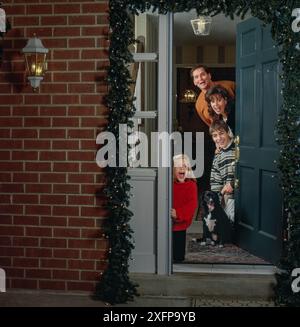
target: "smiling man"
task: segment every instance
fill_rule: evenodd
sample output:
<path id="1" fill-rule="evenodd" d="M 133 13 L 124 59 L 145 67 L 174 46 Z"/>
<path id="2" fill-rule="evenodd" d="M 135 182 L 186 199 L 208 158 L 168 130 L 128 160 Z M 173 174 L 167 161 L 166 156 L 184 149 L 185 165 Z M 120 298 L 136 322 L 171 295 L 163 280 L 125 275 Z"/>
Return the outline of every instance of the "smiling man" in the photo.
<path id="1" fill-rule="evenodd" d="M 211 125 L 212 121 L 208 111 L 208 105 L 205 99 L 205 95 L 208 90 L 215 85 L 219 85 L 223 87 L 228 91 L 229 95 L 233 98 L 235 97 L 235 83 L 232 81 L 219 81 L 213 82 L 209 68 L 203 65 L 198 65 L 191 70 L 191 76 L 193 80 L 194 85 L 198 87 L 201 91 L 201 92 L 197 99 L 196 104 L 196 110 L 201 119 L 209 126 Z"/>

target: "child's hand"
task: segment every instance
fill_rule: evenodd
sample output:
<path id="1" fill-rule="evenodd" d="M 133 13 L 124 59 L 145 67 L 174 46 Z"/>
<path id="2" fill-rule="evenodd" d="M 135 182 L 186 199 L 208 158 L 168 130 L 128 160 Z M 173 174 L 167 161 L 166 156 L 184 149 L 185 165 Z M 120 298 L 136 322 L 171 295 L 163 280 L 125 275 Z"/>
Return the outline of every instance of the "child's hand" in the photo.
<path id="1" fill-rule="evenodd" d="M 230 183 L 229 183 L 225 184 L 225 185 L 221 191 L 221 194 L 229 193 L 233 193 L 233 189 Z"/>
<path id="2" fill-rule="evenodd" d="M 175 209 L 173 207 L 171 210 L 171 216 L 173 220 L 176 220 L 177 218 L 177 214 Z"/>

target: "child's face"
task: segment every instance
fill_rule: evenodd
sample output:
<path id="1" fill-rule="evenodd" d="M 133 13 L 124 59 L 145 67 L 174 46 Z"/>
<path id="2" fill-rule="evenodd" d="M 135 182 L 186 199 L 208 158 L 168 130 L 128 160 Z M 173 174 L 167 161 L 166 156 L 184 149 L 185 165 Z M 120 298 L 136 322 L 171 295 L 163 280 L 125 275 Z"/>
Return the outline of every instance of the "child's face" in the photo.
<path id="1" fill-rule="evenodd" d="M 182 183 L 185 181 L 187 174 L 187 170 L 188 172 L 187 166 L 184 161 L 184 160 L 179 159 L 181 160 L 176 160 L 174 163 L 174 174 L 175 180 L 176 180 L 181 183 Z"/>
<path id="2" fill-rule="evenodd" d="M 227 99 L 223 98 L 220 94 L 215 94 L 211 96 L 210 97 L 210 104 L 212 108 L 217 115 L 224 115 L 225 110 L 227 103 Z"/>
<path id="3" fill-rule="evenodd" d="M 217 147 L 219 147 L 223 149 L 226 148 L 229 144 L 231 140 L 228 133 L 223 129 L 218 129 L 220 130 L 213 131 L 212 134 L 212 138 L 215 143 Z"/>

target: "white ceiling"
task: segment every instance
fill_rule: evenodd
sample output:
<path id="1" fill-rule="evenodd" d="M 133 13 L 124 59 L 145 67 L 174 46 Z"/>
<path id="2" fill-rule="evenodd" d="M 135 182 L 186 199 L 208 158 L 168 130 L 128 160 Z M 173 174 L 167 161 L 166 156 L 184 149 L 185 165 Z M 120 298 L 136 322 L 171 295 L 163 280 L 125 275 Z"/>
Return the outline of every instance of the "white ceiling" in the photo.
<path id="1" fill-rule="evenodd" d="M 203 43 L 207 44 L 230 45 L 235 44 L 236 32 L 236 25 L 242 21 L 239 17 L 235 17 L 235 19 L 231 21 L 230 17 L 225 17 L 225 15 L 221 14 L 212 17 L 212 24 L 211 28 L 210 35 L 206 36 L 198 36 L 194 35 L 190 20 L 197 18 L 197 14 L 195 10 L 189 11 L 191 12 L 177 13 L 174 16 L 174 45 L 203 45 Z M 251 16 L 249 15 L 245 19 Z"/>

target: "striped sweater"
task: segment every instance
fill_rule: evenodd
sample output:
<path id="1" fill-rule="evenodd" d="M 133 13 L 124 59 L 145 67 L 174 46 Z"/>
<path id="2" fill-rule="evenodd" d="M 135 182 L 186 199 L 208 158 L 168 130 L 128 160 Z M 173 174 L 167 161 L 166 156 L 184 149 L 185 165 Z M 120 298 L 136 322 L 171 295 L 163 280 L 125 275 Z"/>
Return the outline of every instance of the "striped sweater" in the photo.
<path id="1" fill-rule="evenodd" d="M 233 141 L 227 148 L 222 150 L 214 156 L 211 172 L 210 180 L 210 184 L 211 190 L 219 193 L 226 183 L 230 182 L 232 187 L 234 187 L 235 169 L 235 145 Z M 230 197 L 233 198 L 233 194 L 231 194 Z"/>

